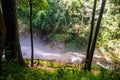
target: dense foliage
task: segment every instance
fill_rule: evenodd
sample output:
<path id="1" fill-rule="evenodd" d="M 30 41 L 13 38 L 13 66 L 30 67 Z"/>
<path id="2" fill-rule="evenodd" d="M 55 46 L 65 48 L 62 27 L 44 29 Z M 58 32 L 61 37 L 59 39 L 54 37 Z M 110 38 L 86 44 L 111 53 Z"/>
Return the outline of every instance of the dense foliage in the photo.
<path id="1" fill-rule="evenodd" d="M 69 67 L 63 66 L 59 66 L 59 64 L 57 64 L 46 62 L 47 64 L 44 65 L 44 62 L 40 61 L 36 68 L 36 69 L 33 68 L 23 67 L 15 63 L 15 61 L 10 60 L 9 63 L 4 61 L 4 59 L 3 58 L 1 62 L 0 73 L 0 80 L 119 80 L 120 78 L 120 71 L 119 66 L 120 66 L 119 62 L 120 56 L 120 27 L 120 1 L 118 0 L 107 0 L 107 2 L 104 13 L 101 26 L 100 31 L 98 38 L 97 47 L 100 52 L 104 54 L 103 55 L 112 57 L 114 60 L 112 65 L 113 67 L 109 64 L 111 68 L 111 70 L 107 70 L 103 68 L 97 66 L 97 70 L 96 67 L 93 69 L 93 73 L 91 72 L 87 72 L 80 70 L 80 68 L 73 66 Z M 34 29 L 38 29 L 40 30 L 39 34 L 46 36 L 53 41 L 58 42 L 65 42 L 66 48 L 66 50 L 73 51 L 79 51 L 80 49 L 84 50 L 86 48 L 88 40 L 90 27 L 90 23 L 92 12 L 92 8 L 93 0 L 41 0 L 36 0 L 34 1 L 33 2 L 33 16 L 32 14 L 33 25 Z M 27 0 L 18 0 L 17 4 L 19 5 L 17 6 L 19 15 L 18 16 L 25 26 L 26 27 L 30 26 L 29 25 L 29 1 Z M 97 10 L 96 12 L 95 21 L 97 21 L 100 10 L 100 5 L 101 1 L 99 0 L 98 0 L 97 5 Z M 9 14 L 4 16 L 10 16 L 11 19 L 15 20 L 15 17 L 17 21 L 16 14 L 15 14 L 14 18 L 9 15 Z M 14 29 L 16 30 L 18 29 L 11 27 L 7 27 L 10 28 L 10 31 Z M 14 23 L 12 24 L 17 24 L 16 21 L 10 21 Z M 14 34 L 10 37 L 9 41 L 13 36 L 13 35 L 17 35 L 19 34 Z M 11 47 L 15 47 L 14 50 L 18 49 L 18 46 L 17 49 L 15 45 Z M 43 69 L 40 67 L 45 67 L 45 69 Z M 39 66 L 40 68 L 41 69 L 37 69 Z M 8 1 L 6 0 L 5 4 Z M 16 7 L 14 5 L 14 7 L 12 9 Z M 14 31 L 12 32 L 16 32 L 18 31 Z M 6 12 L 9 11 L 8 9 Z M 12 57 L 15 56 L 14 54 Z"/>
<path id="2" fill-rule="evenodd" d="M 90 27 L 90 23 L 92 12 L 93 0 L 88 1 L 88 0 L 85 1 L 81 0 L 68 0 L 70 1 L 64 0 L 48 0 L 46 1 L 42 0 L 44 5 L 43 7 L 42 10 L 38 8 L 35 7 L 33 3 L 33 27 L 41 30 L 40 34 L 44 34 L 58 42 L 65 42 L 66 48 L 66 50 L 77 51 L 81 50 L 86 49 L 87 44 L 88 40 Z M 104 13 L 100 31 L 97 43 L 97 48 L 101 47 L 102 46 L 106 46 L 108 42 L 112 40 L 116 40 L 116 41 L 120 39 L 120 30 L 119 32 L 120 26 L 120 21 L 119 17 L 120 17 L 119 11 L 120 5 L 119 7 L 119 2 L 120 1 L 116 2 L 118 0 L 107 0 L 107 2 Z M 18 6 L 19 18 L 24 22 L 28 24 L 29 18 L 29 9 L 28 5 L 26 6 L 25 7 L 26 3 L 19 3 Z M 97 20 L 99 13 L 101 0 L 97 2 L 97 7 L 95 19 L 97 22 Z M 40 2 L 39 2 L 35 5 L 38 7 L 39 6 Z M 48 6 L 47 5 L 49 6 L 46 9 L 44 6 Z"/>
<path id="3" fill-rule="evenodd" d="M 28 24 L 29 24 L 29 1 L 27 0 L 18 0 L 17 5 L 18 3 L 17 9 L 18 7 L 19 18 L 24 22 Z M 40 11 L 44 9 L 47 9 L 48 8 L 48 4 L 46 0 L 37 0 L 32 2 L 33 4 L 32 3 L 33 9 L 33 16 L 34 15 L 36 15 L 38 11 Z M 33 17 L 34 20 L 34 16 Z"/>
<path id="4" fill-rule="evenodd" d="M 115 73 L 102 68 L 98 68 L 97 66 L 97 71 L 94 66 L 93 73 L 92 72 L 88 72 L 86 73 L 83 71 L 75 67 L 68 68 L 66 67 L 61 67 L 53 71 L 49 71 L 45 69 L 38 69 L 23 67 L 21 67 L 12 63 L 13 64 L 9 63 L 6 63 L 2 65 L 3 69 L 2 70 L 2 75 L 0 76 L 0 80 L 119 80 L 120 76 L 118 73 Z M 98 69 L 100 70 L 98 73 Z"/>
<path id="5" fill-rule="evenodd" d="M 66 46 L 73 46 L 71 45 L 75 44 L 74 47 L 76 46 L 76 48 L 81 49 L 77 47 L 80 47 L 80 45 L 85 45 L 87 38 L 86 40 L 87 36 L 86 35 L 87 29 L 86 31 L 87 27 L 84 24 L 83 18 L 84 18 L 83 14 L 85 14 L 84 9 L 84 8 L 81 8 L 82 6 L 84 7 L 83 5 L 83 1 L 81 0 L 76 1 L 76 0 L 65 1 L 59 0 L 47 0 L 49 5 L 47 10 L 40 10 L 34 11 L 34 10 L 32 11 L 36 14 L 33 15 L 33 27 L 36 28 L 40 29 L 41 31 L 45 31 L 44 33 L 45 35 L 45 32 L 48 33 L 49 36 L 53 38 L 57 41 L 59 40 L 63 41 L 67 41 L 65 42 L 69 44 L 66 44 Z M 18 5 L 19 16 L 22 21 L 26 23 L 28 21 L 29 17 L 29 11 L 25 9 L 26 7 L 25 7 Z M 20 11 L 23 9 L 24 9 L 26 10 Z M 81 40 L 79 43 L 80 38 Z M 25 5 L 24 3 L 23 5 Z M 85 23 L 87 23 L 86 21 Z M 86 34 L 84 34 L 85 32 Z M 24 15 L 21 15 L 22 14 Z M 77 37 L 74 37 L 75 36 Z"/>
<path id="6" fill-rule="evenodd" d="M 98 44 L 101 45 L 105 45 L 107 41 L 108 42 L 111 40 L 117 39 L 118 41 L 120 38 L 120 30 L 119 32 L 120 26 L 120 18 L 119 20 L 120 15 L 118 9 L 119 11 L 119 7 L 117 10 L 116 8 L 120 6 L 114 6 L 114 5 L 109 3 L 106 8 L 107 11 L 106 12 L 104 15 L 104 17 L 102 21 L 102 25 L 101 26 L 102 28 L 100 33 L 99 42 Z M 112 6 L 114 7 L 109 7 Z M 113 10 L 114 9 L 116 10 Z"/>

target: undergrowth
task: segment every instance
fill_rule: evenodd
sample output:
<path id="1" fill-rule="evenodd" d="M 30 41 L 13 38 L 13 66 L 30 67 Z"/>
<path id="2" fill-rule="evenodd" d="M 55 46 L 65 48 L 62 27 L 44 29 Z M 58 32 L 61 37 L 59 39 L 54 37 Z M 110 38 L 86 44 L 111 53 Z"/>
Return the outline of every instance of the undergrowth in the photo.
<path id="1" fill-rule="evenodd" d="M 120 75 L 117 75 L 117 76 L 113 74 L 111 74 L 112 72 L 108 70 L 102 68 L 98 68 L 99 71 L 100 69 L 99 74 L 94 74 L 91 72 L 85 72 L 82 70 L 78 68 L 74 67 L 67 68 L 65 67 L 61 67 L 54 71 L 47 70 L 45 69 L 40 69 L 39 67 L 39 69 L 27 67 L 24 67 L 9 63 L 6 63 L 2 65 L 2 73 L 1 73 L 2 75 L 0 76 L 0 80 L 118 80 L 120 79 Z M 94 70 L 96 70 L 95 68 Z"/>

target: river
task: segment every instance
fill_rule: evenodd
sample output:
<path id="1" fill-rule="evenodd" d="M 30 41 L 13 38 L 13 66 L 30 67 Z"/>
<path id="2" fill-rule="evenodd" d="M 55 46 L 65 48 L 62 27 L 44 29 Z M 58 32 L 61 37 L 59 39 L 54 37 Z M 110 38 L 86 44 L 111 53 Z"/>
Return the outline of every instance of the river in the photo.
<path id="1" fill-rule="evenodd" d="M 34 48 L 34 59 L 37 59 L 50 60 L 60 61 L 68 63 L 82 63 L 84 58 L 85 58 L 85 55 L 81 53 L 75 52 L 70 52 L 72 51 L 66 52 L 64 51 L 64 47 L 65 48 L 63 43 L 57 43 L 55 44 L 51 42 L 48 43 L 47 41 L 39 39 L 40 38 L 35 37 L 33 38 Z M 31 48 L 30 35 L 26 34 L 28 35 L 24 34 L 26 35 L 23 34 L 20 34 L 20 41 L 22 52 L 23 57 L 26 59 L 30 59 L 31 57 Z"/>

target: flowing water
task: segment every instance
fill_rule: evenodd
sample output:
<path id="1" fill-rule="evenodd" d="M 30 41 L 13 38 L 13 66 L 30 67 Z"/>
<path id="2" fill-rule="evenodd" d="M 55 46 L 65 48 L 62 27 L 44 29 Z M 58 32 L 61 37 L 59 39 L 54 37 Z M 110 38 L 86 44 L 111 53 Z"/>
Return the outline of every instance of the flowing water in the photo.
<path id="1" fill-rule="evenodd" d="M 60 61 L 68 63 L 72 63 L 76 62 L 77 63 L 81 63 L 85 57 L 85 55 L 74 52 L 65 52 L 64 49 L 65 48 L 63 43 L 56 43 L 48 42 L 44 40 L 40 40 L 40 39 L 36 37 L 35 36 L 33 40 L 34 42 L 34 59 L 38 59 L 51 60 Z M 27 59 L 30 59 L 31 57 L 31 47 L 30 36 L 28 35 L 20 34 L 20 41 L 22 52 L 23 57 Z"/>
<path id="2" fill-rule="evenodd" d="M 84 52 L 78 52 L 80 53 L 76 52 L 72 52 L 68 51 L 70 52 L 65 52 L 64 49 L 65 47 L 63 43 L 55 43 L 44 40 L 39 39 L 41 38 L 35 37 L 33 38 L 34 44 L 34 59 L 36 59 L 49 60 L 62 62 L 69 63 L 82 64 L 80 63 L 84 62 L 85 56 Z M 23 54 L 24 59 L 31 59 L 31 46 L 30 35 L 26 34 L 28 35 L 24 34 L 20 34 L 20 41 L 22 52 L 22 56 Z M 101 61 L 103 57 L 102 56 L 98 56 L 98 52 L 99 51 L 95 50 L 95 53 L 97 53 L 97 55 L 94 55 L 94 57 L 93 62 L 100 66 L 105 68 L 110 69 L 110 66 L 106 65 L 108 66 L 105 66 L 98 61 Z"/>

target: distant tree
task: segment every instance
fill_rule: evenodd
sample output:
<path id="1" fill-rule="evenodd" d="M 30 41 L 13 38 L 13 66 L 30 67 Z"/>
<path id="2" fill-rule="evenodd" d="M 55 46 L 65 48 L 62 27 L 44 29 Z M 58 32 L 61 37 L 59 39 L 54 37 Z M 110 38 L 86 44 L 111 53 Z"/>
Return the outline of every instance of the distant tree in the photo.
<path id="1" fill-rule="evenodd" d="M 88 67 L 88 62 L 90 51 L 92 41 L 93 33 L 94 23 L 94 19 L 95 15 L 96 7 L 97 0 L 94 0 L 94 3 L 92 15 L 91 27 L 89 39 L 87 50 L 86 58 L 85 63 L 84 69 L 85 71 Z"/>
<path id="2" fill-rule="evenodd" d="M 33 63 L 34 55 L 34 50 L 33 41 L 33 37 L 32 24 L 32 0 L 29 1 L 30 9 L 30 28 L 31 40 L 31 67 L 33 67 Z"/>
<path id="3" fill-rule="evenodd" d="M 32 21 L 33 21 L 33 13 L 34 13 L 34 16 L 36 14 L 36 11 L 40 10 L 40 11 L 44 9 L 47 9 L 48 8 L 48 4 L 46 0 L 35 0 L 35 1 L 31 0 L 28 1 L 28 0 L 18 0 L 18 6 L 19 6 L 18 10 L 22 11 L 21 10 L 25 12 L 22 12 L 22 13 L 20 12 L 20 15 L 23 14 L 26 12 L 29 13 L 29 16 L 26 17 L 26 20 L 27 20 L 26 23 L 27 21 L 30 21 L 29 24 L 30 25 L 30 36 L 32 37 L 30 39 L 31 39 L 31 67 L 33 67 L 33 59 L 34 59 L 34 46 L 33 46 L 33 34 L 32 34 L 33 32 L 32 32 L 32 28 L 33 26 L 32 26 Z M 23 10 L 23 8 L 25 9 Z M 28 20 L 29 18 L 30 20 Z M 33 11 L 33 10 L 35 10 Z M 21 5 L 22 5 L 22 6 Z M 27 15 L 28 15 L 28 14 Z"/>
<path id="4" fill-rule="evenodd" d="M 10 61 L 12 60 L 16 62 L 17 64 L 21 65 L 25 65 L 25 63 L 22 56 L 20 44 L 19 40 L 18 25 L 17 19 L 18 21 L 17 17 L 16 0 L 2 0 L 2 5 L 3 15 L 5 20 L 3 21 L 5 21 L 6 31 L 6 37 L 5 48 L 6 46 L 5 50 L 5 54 L 6 60 Z"/>
<path id="5" fill-rule="evenodd" d="M 91 66 L 93 57 L 96 44 L 97 40 L 97 38 L 99 31 L 102 18 L 104 9 L 105 7 L 106 0 L 102 0 L 102 2 L 99 16 L 96 26 L 96 28 L 93 40 L 92 41 L 91 48 L 90 46 L 89 54 L 87 60 L 88 61 L 85 67 L 85 70 L 91 71 Z M 86 66 L 87 66 L 87 67 L 86 68 Z"/>

